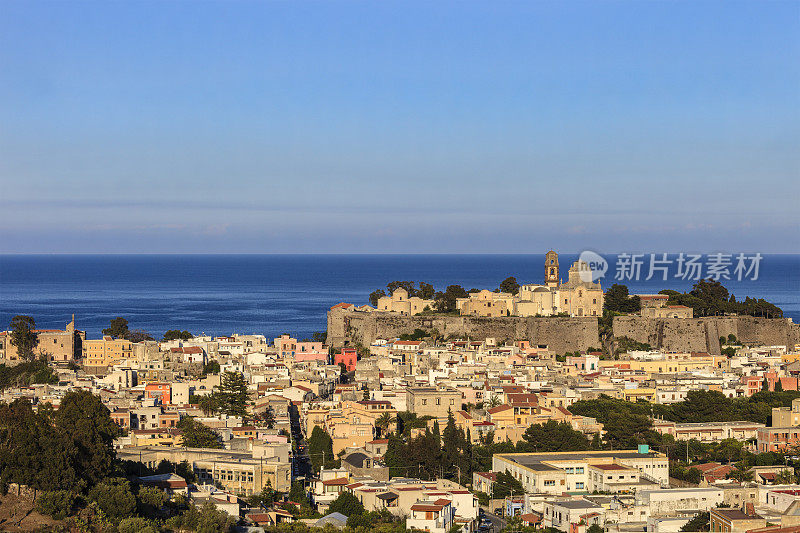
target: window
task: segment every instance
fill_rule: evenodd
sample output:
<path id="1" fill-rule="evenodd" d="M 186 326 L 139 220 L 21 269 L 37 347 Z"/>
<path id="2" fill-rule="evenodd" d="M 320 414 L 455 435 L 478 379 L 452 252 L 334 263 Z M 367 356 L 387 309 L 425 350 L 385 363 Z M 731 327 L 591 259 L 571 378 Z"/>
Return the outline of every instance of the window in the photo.
<path id="1" fill-rule="evenodd" d="M 544 480 L 544 486 L 554 486 L 555 484 L 555 480 Z"/>
<path id="2" fill-rule="evenodd" d="M 575 487 L 577 489 L 584 489 L 584 483 L 582 482 L 576 482 Z"/>

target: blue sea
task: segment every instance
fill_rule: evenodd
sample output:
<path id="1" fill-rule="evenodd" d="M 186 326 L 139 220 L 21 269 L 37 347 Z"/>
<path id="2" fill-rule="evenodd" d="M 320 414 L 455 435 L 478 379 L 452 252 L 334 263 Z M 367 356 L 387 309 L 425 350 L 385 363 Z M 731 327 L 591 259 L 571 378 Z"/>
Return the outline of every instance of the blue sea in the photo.
<path id="1" fill-rule="evenodd" d="M 166 329 L 185 329 L 197 334 L 261 333 L 271 337 L 288 332 L 302 339 L 326 328 L 326 311 L 337 302 L 367 303 L 369 292 L 394 280 L 427 281 L 440 290 L 453 283 L 467 288 L 495 288 L 506 276 L 515 276 L 520 283 L 542 283 L 544 255 L 528 255 L 10 255 L 0 256 L 0 329 L 5 329 L 15 314 L 33 315 L 39 328 L 63 328 L 74 312 L 77 327 L 86 331 L 89 338 L 98 338 L 113 317 L 127 317 L 131 329 L 142 329 L 159 338 Z M 782 308 L 795 322 L 800 322 L 800 255 L 764 255 L 757 280 L 720 280 L 739 300 L 747 296 L 766 299 Z M 663 288 L 688 291 L 694 282 L 674 277 L 671 271 L 669 279 L 625 280 L 632 293 L 654 293 Z M 562 278 L 577 255 L 561 254 L 560 261 Z M 605 288 L 613 284 L 615 256 L 607 256 L 612 269 L 601 282 Z"/>

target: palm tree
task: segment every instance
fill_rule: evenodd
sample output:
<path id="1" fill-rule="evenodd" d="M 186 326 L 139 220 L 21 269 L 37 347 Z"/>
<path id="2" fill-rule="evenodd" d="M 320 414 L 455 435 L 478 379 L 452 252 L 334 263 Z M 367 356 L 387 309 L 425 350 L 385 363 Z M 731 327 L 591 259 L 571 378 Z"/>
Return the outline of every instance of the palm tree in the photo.
<path id="1" fill-rule="evenodd" d="M 210 395 L 206 395 L 199 402 L 199 407 L 205 415 L 214 414 L 219 410 L 218 402 L 216 398 Z"/>
<path id="2" fill-rule="evenodd" d="M 388 430 L 395 421 L 396 419 L 389 413 L 383 413 L 375 422 L 375 427 L 380 430 L 378 436 L 383 437 L 388 431 Z"/>

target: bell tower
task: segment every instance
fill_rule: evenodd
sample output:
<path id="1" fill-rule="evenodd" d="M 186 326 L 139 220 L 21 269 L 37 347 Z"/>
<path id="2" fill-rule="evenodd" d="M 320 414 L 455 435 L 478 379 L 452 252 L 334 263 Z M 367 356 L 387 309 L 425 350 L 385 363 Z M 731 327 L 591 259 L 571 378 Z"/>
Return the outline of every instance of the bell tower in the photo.
<path id="1" fill-rule="evenodd" d="M 559 286 L 559 271 L 558 254 L 552 250 L 547 253 L 545 259 L 545 285 L 552 288 Z"/>

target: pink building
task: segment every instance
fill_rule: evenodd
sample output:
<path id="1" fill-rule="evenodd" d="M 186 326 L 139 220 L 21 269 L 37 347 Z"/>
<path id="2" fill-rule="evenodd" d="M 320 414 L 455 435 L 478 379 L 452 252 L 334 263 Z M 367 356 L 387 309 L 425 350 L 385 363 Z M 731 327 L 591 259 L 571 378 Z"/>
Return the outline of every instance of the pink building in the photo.
<path id="1" fill-rule="evenodd" d="M 328 361 L 328 351 L 324 346 L 322 342 L 316 342 L 304 341 L 296 343 L 295 361 L 299 362 L 308 361 L 320 361 L 324 362 Z"/>

